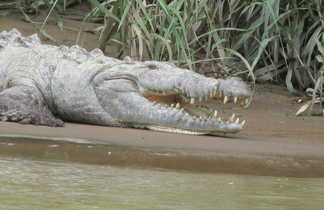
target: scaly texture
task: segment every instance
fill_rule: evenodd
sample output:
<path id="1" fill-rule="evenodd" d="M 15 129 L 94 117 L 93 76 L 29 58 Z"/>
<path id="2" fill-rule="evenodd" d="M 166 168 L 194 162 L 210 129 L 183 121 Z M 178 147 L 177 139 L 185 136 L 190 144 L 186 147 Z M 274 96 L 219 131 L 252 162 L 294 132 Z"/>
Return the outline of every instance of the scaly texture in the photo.
<path id="1" fill-rule="evenodd" d="M 131 127 L 192 134 L 236 133 L 241 130 L 246 121 L 241 122 L 233 116 L 225 122 L 218 116 L 217 111 L 209 109 L 208 102 L 215 100 L 220 100 L 224 103 L 231 101 L 242 105 L 246 104 L 251 93 L 247 85 L 238 78 L 218 79 L 208 78 L 191 71 L 179 68 L 170 63 L 153 61 L 137 62 L 130 59 L 120 60 L 104 56 L 100 50 L 96 49 L 90 52 L 78 46 L 71 47 L 46 45 L 42 44 L 36 34 L 24 38 L 17 30 L 0 32 L 0 115 L 3 120 L 24 123 L 53 126 L 63 126 L 63 121 L 80 122 L 101 125 Z"/>

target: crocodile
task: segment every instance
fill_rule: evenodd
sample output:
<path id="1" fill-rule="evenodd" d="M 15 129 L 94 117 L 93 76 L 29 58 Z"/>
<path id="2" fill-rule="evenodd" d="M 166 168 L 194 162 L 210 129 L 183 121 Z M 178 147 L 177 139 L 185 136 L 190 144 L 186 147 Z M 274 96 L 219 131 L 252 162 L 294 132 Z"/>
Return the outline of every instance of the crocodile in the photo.
<path id="1" fill-rule="evenodd" d="M 0 32 L 0 115 L 1 121 L 16 122 L 23 124 L 29 124 L 51 126 L 63 126 L 65 122 L 73 122 L 108 126 L 129 127 L 190 134 L 203 134 L 236 133 L 242 129 L 246 121 L 242 121 L 233 115 L 228 120 L 222 120 L 217 111 L 209 106 L 210 102 L 219 101 L 223 104 L 231 102 L 243 106 L 250 101 L 251 91 L 248 85 L 239 78 L 231 77 L 224 79 L 210 78 L 190 70 L 181 68 L 169 62 L 149 61 L 135 61 L 127 57 L 122 60 L 106 56 L 100 49 L 89 51 L 77 45 L 71 46 L 57 46 L 42 43 L 37 35 L 24 36 L 16 29 Z"/>

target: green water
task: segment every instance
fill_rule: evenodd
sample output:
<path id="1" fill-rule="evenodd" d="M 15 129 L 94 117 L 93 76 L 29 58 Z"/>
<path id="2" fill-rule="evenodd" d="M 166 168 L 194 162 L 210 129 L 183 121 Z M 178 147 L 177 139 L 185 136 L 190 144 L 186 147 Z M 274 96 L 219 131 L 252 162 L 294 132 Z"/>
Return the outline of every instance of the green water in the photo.
<path id="1" fill-rule="evenodd" d="M 306 210 L 310 209 L 315 210 L 324 209 L 324 179 L 281 178 L 277 177 L 266 177 L 205 174 L 169 171 L 154 169 L 135 169 L 61 162 L 55 161 L 46 161 L 30 160 L 5 156 L 0 156 L 0 210 L 35 210 L 58 209 L 62 210 L 123 209 L 201 209 L 219 209 L 260 210 L 264 209 L 271 210 Z"/>

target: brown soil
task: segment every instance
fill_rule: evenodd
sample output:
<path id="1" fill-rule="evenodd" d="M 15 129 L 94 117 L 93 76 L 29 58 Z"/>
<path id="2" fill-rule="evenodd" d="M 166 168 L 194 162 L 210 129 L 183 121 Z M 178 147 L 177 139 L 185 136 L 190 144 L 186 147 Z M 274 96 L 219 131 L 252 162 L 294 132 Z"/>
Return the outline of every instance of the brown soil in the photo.
<path id="1" fill-rule="evenodd" d="M 168 156 L 162 156 L 156 159 L 157 163 L 153 164 L 152 157 L 147 165 L 154 167 L 184 169 L 200 171 L 240 173 L 263 175 L 308 176 L 319 176 L 324 177 L 324 117 L 303 116 L 299 117 L 294 116 L 300 105 L 296 103 L 296 97 L 291 96 L 284 87 L 266 84 L 258 84 L 255 97 L 251 106 L 245 110 L 235 107 L 229 108 L 247 121 L 246 127 L 241 133 L 227 137 L 191 136 L 132 129 L 112 128 L 67 123 L 64 128 L 54 128 L 40 127 L 10 123 L 0 123 L 0 132 L 2 136 L 15 135 L 76 138 L 96 140 L 110 144 L 143 148 L 148 148 L 152 150 L 167 151 L 180 150 L 186 154 L 185 158 L 180 155 L 173 159 Z M 61 31 L 56 25 L 52 19 L 45 28 L 48 33 L 57 40 L 56 44 L 74 45 L 78 32 L 79 22 L 68 20 L 64 21 L 65 30 Z M 0 31 L 17 28 L 25 35 L 36 33 L 40 25 L 35 25 L 22 21 L 20 17 L 1 17 Z M 98 34 L 83 33 L 82 40 L 82 46 L 88 49 L 92 49 L 98 46 Z M 93 29 L 101 25 L 95 24 L 85 24 L 84 29 Z M 210 155 L 208 160 L 196 158 L 194 154 L 199 156 Z M 42 37 L 43 41 L 53 44 L 53 42 Z M 109 51 L 108 54 L 112 55 L 117 52 Z M 136 160 L 133 156 L 129 161 Z M 165 157 L 169 157 L 163 162 Z M 212 160 L 215 162 L 207 162 Z"/>

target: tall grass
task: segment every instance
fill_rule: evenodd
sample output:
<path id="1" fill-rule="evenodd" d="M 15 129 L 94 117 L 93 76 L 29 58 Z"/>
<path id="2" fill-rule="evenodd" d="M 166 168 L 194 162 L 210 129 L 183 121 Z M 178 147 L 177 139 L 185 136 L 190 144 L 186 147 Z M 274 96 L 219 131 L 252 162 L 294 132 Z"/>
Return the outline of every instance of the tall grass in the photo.
<path id="1" fill-rule="evenodd" d="M 159 0 L 120 0 L 118 1 L 104 1 L 105 7 L 111 9 L 106 11 L 99 9 L 117 25 L 113 33 L 117 34 L 106 43 L 119 42 L 125 49 L 125 53 L 140 59 L 145 57 L 149 59 L 173 61 L 180 65 L 187 66 L 191 69 L 207 73 L 211 71 L 237 75 L 246 74 L 261 81 L 272 80 L 285 83 L 289 90 L 293 92 L 304 89 L 315 84 L 316 79 L 319 75 L 320 62 L 314 58 L 318 55 L 324 56 L 323 40 L 324 22 L 323 16 L 324 4 L 322 0 L 307 1 L 293 0 L 252 0 L 248 1 L 242 0 L 182 0 L 173 1 Z M 88 0 L 94 5 L 101 4 L 96 0 Z"/>
<path id="2" fill-rule="evenodd" d="M 93 10 L 87 16 L 105 16 L 105 28 L 101 38 L 101 48 L 114 43 L 119 45 L 124 55 L 130 55 L 138 59 L 149 59 L 170 61 L 197 71 L 207 74 L 216 74 L 247 75 L 254 80 L 265 81 L 271 80 L 285 84 L 290 91 L 303 90 L 310 86 L 314 86 L 319 76 L 319 71 L 322 60 L 315 57 L 324 58 L 324 12 L 324 1 L 318 0 L 170 0 L 87 0 Z M 59 5 L 67 1 L 59 0 Z"/>

